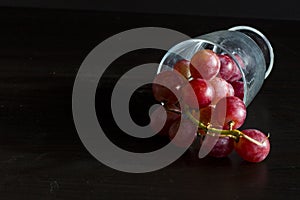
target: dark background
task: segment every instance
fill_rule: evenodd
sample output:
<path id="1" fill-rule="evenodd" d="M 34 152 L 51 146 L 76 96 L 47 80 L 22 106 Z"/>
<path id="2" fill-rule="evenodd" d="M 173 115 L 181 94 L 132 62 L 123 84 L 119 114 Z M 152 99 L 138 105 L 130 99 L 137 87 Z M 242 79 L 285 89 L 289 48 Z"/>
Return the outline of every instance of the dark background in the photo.
<path id="1" fill-rule="evenodd" d="M 300 83 L 299 78 L 300 29 L 299 14 L 295 2 L 287 1 L 279 3 L 254 0 L 250 2 L 221 3 L 194 1 L 200 6 L 188 6 L 188 1 L 156 2 L 137 2 L 137 6 L 126 1 L 120 3 L 97 1 L 73 1 L 67 4 L 56 1 L 1 1 L 0 14 L 0 166 L 0 199 L 230 199 L 300 199 L 300 146 L 299 123 L 300 119 L 299 96 Z M 234 153 L 225 159 L 197 159 L 197 152 L 192 149 L 188 150 L 183 156 L 166 168 L 146 174 L 129 174 L 114 170 L 100 163 L 87 152 L 77 135 L 72 116 L 72 89 L 76 74 L 83 60 L 93 48 L 107 38 L 122 31 L 137 27 L 154 26 L 174 29 L 192 37 L 242 24 L 252 26 L 262 31 L 269 39 L 274 47 L 275 55 L 274 69 L 255 99 L 247 109 L 247 119 L 243 128 L 256 128 L 271 134 L 271 151 L 269 156 L 264 162 L 256 164 L 247 163 Z M 113 84 L 126 69 L 140 64 L 160 61 L 165 52 L 149 49 L 130 53 L 121 57 L 110 66 L 112 70 L 104 76 L 97 92 L 97 111 L 111 140 L 129 149 L 140 148 L 151 148 L 161 145 L 164 141 L 155 139 L 141 146 L 139 141 L 128 139 L 115 125 L 110 117 L 109 98 Z M 142 123 L 146 121 L 144 110 L 146 105 L 152 102 L 149 88 L 143 88 L 136 96 L 132 110 Z"/>
<path id="2" fill-rule="evenodd" d="M 29 0 L 24 1 L 22 0 L 1 0 L 0 6 L 21 7 L 51 8 L 62 9 L 87 10 L 110 11 L 123 11 L 128 12 L 149 13 L 174 14 L 212 16 L 239 17 L 274 19 L 300 20 L 299 3 L 297 0 L 286 0 L 282 1 L 262 0 L 241 1 L 239 0 L 221 1 L 193 0 L 154 0 L 150 1 L 132 0 L 66 0 L 68 1 L 53 0 L 49 1 Z"/>

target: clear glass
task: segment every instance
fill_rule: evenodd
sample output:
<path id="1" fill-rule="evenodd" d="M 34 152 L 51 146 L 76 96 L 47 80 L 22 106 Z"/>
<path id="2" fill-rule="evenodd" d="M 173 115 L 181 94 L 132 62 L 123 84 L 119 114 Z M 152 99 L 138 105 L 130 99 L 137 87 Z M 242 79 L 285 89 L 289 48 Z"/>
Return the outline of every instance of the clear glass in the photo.
<path id="1" fill-rule="evenodd" d="M 198 51 L 202 49 L 210 49 L 219 54 L 228 54 L 235 62 L 242 74 L 242 78 L 244 85 L 244 103 L 248 106 L 259 91 L 265 79 L 270 73 L 272 69 L 274 60 L 273 48 L 267 38 L 260 32 L 252 27 L 244 26 L 238 26 L 227 30 L 218 31 L 202 35 L 194 39 L 187 40 L 180 43 L 171 48 L 162 59 L 158 69 L 157 73 L 168 70 L 172 70 L 175 63 L 182 59 L 191 60 L 192 56 Z M 236 60 L 235 53 L 242 59 L 244 66 L 240 66 L 239 62 Z"/>

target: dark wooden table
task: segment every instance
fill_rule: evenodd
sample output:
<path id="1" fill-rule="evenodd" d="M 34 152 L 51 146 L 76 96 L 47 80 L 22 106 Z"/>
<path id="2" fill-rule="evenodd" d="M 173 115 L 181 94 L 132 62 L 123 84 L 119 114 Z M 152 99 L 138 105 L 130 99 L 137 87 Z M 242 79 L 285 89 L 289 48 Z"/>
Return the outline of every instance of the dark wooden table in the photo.
<path id="1" fill-rule="evenodd" d="M 219 18 L 195 16 L 133 14 L 129 13 L 106 13 L 78 11 L 0 8 L 0 93 L 0 199 L 300 199 L 300 135 L 299 131 L 300 109 L 299 105 L 300 73 L 299 61 L 300 49 L 300 21 L 292 21 L 228 18 Z M 265 33 L 273 44 L 275 53 L 275 62 L 274 69 L 253 102 L 248 108 L 248 116 L 244 127 L 254 127 L 271 134 L 271 153 L 263 163 L 252 164 L 242 161 L 235 153 L 225 159 L 198 159 L 195 152 L 189 151 L 174 163 L 163 169 L 154 172 L 142 174 L 133 174 L 116 171 L 100 163 L 88 153 L 78 137 L 73 121 L 72 112 L 72 89 L 76 74 L 83 60 L 94 47 L 107 38 L 119 32 L 133 28 L 151 26 L 174 29 L 193 37 L 213 31 L 226 29 L 241 24 L 253 26 Z M 98 92 L 97 110 L 104 116 L 104 125 L 115 142 L 127 143 L 129 139 L 119 133 L 111 119 L 110 112 L 107 105 L 112 84 L 124 68 L 150 62 L 159 62 L 165 52 L 148 49 L 126 54 L 113 63 L 111 74 L 107 74 L 102 85 L 102 93 Z M 136 98 L 133 111 L 143 109 L 144 100 L 149 94 L 146 87 L 143 92 L 139 94 L 142 99 Z M 149 141 L 149 149 L 154 141 Z M 145 116 L 139 112 L 136 116 Z"/>

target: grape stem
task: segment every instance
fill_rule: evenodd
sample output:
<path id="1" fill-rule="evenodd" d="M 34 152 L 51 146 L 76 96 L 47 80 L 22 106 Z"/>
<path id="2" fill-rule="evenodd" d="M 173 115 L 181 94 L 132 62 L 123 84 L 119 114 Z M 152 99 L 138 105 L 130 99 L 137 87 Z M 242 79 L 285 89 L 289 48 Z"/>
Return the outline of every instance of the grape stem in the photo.
<path id="1" fill-rule="evenodd" d="M 250 141 L 251 142 L 256 144 L 260 146 L 264 146 L 262 145 L 264 144 L 246 135 L 242 132 L 236 129 L 234 131 L 232 128 L 234 124 L 234 121 L 230 122 L 230 130 L 224 130 L 211 127 L 211 125 L 209 125 L 207 126 L 195 118 L 191 113 L 187 107 L 185 110 L 186 117 L 187 116 L 194 124 L 198 125 L 198 127 L 205 131 L 208 134 L 214 136 L 217 134 L 222 137 L 229 137 L 235 139 L 236 142 L 238 142 L 240 137 L 242 137 Z"/>

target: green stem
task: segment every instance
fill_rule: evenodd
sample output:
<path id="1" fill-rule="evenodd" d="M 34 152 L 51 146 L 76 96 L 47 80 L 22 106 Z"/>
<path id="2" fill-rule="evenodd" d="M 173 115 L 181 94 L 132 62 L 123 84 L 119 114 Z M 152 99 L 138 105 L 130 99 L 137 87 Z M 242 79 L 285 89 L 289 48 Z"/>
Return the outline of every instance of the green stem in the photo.
<path id="1" fill-rule="evenodd" d="M 230 137 L 234 139 L 235 139 L 236 142 L 238 142 L 239 138 L 242 137 L 260 146 L 264 145 L 263 144 L 252 138 L 246 135 L 240 131 L 236 129 L 234 130 L 224 130 L 210 127 L 209 125 L 207 126 L 195 118 L 188 110 L 188 108 L 185 108 L 186 112 L 185 113 L 188 118 L 200 128 L 209 134 L 213 136 L 216 136 L 212 133 L 221 134 L 218 136 L 226 137 Z"/>

